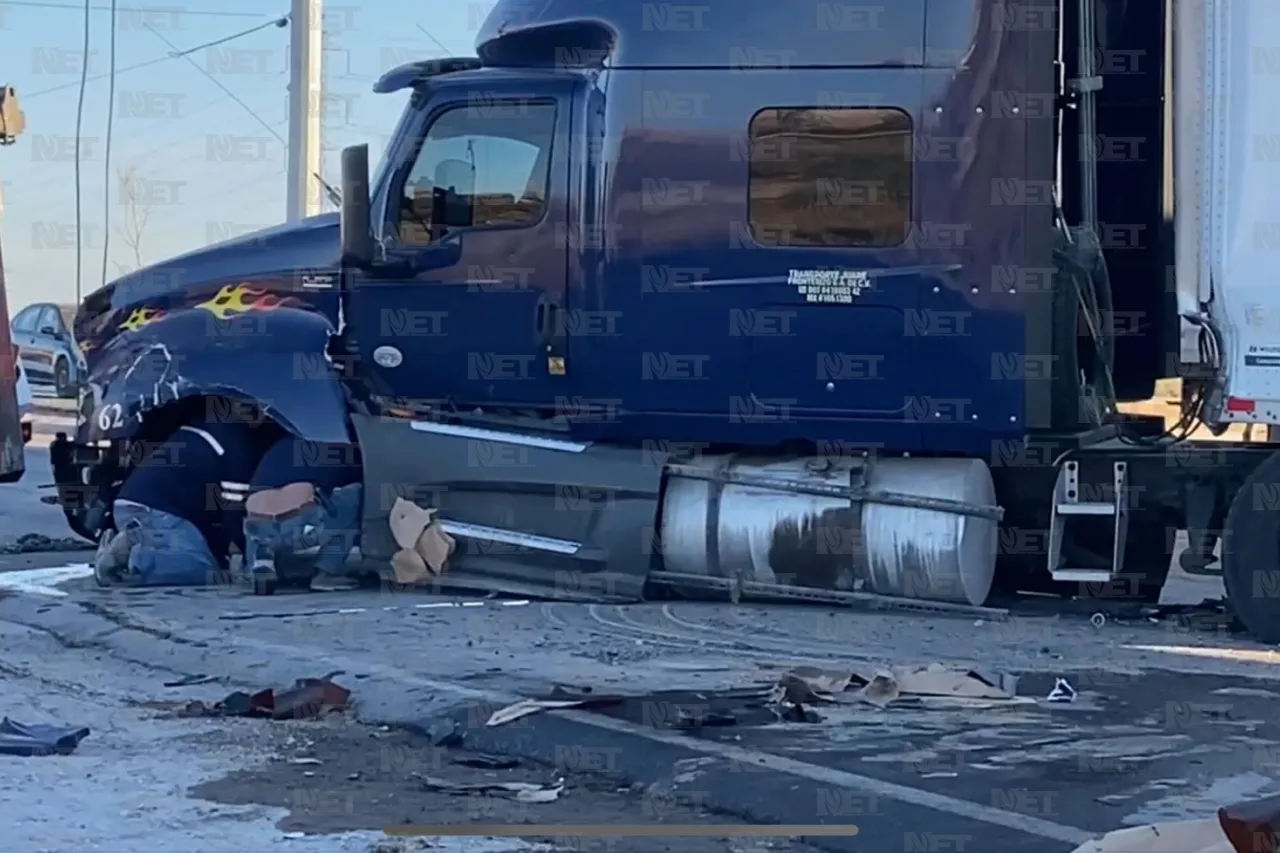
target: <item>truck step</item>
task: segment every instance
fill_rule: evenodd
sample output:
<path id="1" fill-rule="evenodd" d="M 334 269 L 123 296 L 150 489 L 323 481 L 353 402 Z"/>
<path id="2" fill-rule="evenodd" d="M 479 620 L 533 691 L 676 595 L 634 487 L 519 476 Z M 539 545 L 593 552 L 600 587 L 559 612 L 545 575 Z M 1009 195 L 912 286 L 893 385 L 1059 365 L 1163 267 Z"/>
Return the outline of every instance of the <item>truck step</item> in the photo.
<path id="1" fill-rule="evenodd" d="M 1066 503 L 1056 506 L 1057 513 L 1061 515 L 1086 516 L 1113 516 L 1116 512 L 1115 504 L 1098 502 Z"/>
<path id="2" fill-rule="evenodd" d="M 1107 582 L 1111 580 L 1112 574 L 1111 570 L 1102 569 L 1064 568 L 1054 569 L 1051 573 L 1055 581 L 1078 583 Z"/>
<path id="3" fill-rule="evenodd" d="M 1113 462 L 1111 482 L 1108 489 L 1100 489 L 1110 500 L 1081 500 L 1082 485 L 1079 461 L 1067 459 L 1059 470 L 1054 489 L 1046 569 L 1055 581 L 1076 582 L 1105 582 L 1122 573 L 1129 518 L 1129 498 L 1127 465 L 1123 462 Z M 1080 517 L 1113 518 L 1112 532 L 1111 567 L 1075 568 L 1063 565 L 1063 547 L 1068 535 L 1068 521 Z M 1086 488 L 1094 484 L 1083 484 Z"/>

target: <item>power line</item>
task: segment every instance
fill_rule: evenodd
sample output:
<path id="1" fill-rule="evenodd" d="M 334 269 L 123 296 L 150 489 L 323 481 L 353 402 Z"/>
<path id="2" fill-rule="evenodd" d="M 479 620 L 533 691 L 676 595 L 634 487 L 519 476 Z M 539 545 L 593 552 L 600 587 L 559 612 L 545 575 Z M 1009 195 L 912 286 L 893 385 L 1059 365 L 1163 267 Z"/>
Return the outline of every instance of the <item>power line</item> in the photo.
<path id="1" fill-rule="evenodd" d="M 116 7 L 117 12 L 138 12 L 148 14 L 175 14 L 212 17 L 261 18 L 263 13 L 216 10 L 193 10 L 182 8 L 143 7 Z M 35 0 L 5 0 L 0 3 L 0 7 L 18 7 L 38 9 L 60 9 L 84 11 L 112 12 L 113 6 L 83 6 L 78 4 L 39 2 Z"/>
<path id="2" fill-rule="evenodd" d="M 436 44 L 445 55 L 445 56 L 449 56 L 451 52 L 434 35 L 421 24 L 415 24 L 416 28 L 420 31 Z"/>
<path id="3" fill-rule="evenodd" d="M 108 284 L 111 219 L 111 156 L 114 126 L 114 106 L 117 68 L 117 0 L 111 0 L 111 10 L 109 42 L 109 74 L 104 153 L 104 186 L 103 190 L 104 222 L 101 275 L 100 286 L 104 287 Z"/>
<path id="4" fill-rule="evenodd" d="M 185 54 L 180 54 L 175 52 L 172 56 L 181 56 L 205 76 L 229 98 L 243 109 L 280 142 L 287 146 L 287 141 L 263 118 L 240 98 L 213 75 Z M 144 23 L 145 28 L 167 45 L 176 50 L 175 46 L 159 32 Z"/>
<path id="5" fill-rule="evenodd" d="M 277 130 L 206 69 L 191 59 L 187 52 L 180 55 L 243 109 L 283 145 L 288 149 L 288 143 Z M 327 183 L 322 175 L 313 173 L 313 177 L 317 179 L 335 205 L 340 205 L 340 197 L 335 189 Z M 144 23 L 144 26 L 162 41 L 172 47 L 172 43 L 159 32 Z M 291 92 L 290 97 L 298 97 L 299 93 Z M 287 19 L 281 19 L 283 26 Z"/>
<path id="6" fill-rule="evenodd" d="M 209 41 L 184 50 L 176 50 L 164 56 L 116 69 L 115 74 L 121 74 L 160 64 L 174 59 L 187 58 L 192 54 L 254 34 L 262 30 L 272 27 L 282 28 L 288 25 L 289 16 L 285 15 L 280 17 L 216 40 Z M 33 98 L 53 93 L 107 78 L 111 74 L 101 74 L 90 77 L 86 76 L 87 72 L 87 59 L 89 52 L 87 44 L 84 51 L 86 62 L 82 63 L 82 83 L 69 83 L 23 95 L 23 99 L 28 101 Z"/>
<path id="7" fill-rule="evenodd" d="M 87 73 L 91 39 L 91 20 L 89 0 L 85 0 L 83 18 L 83 57 L 85 61 L 81 64 L 76 114 L 74 151 L 75 157 L 75 216 L 77 241 L 76 246 L 76 276 L 75 285 L 77 306 L 82 300 L 83 242 L 82 228 L 83 224 L 81 164 L 81 145 L 84 109 L 88 79 Z"/>

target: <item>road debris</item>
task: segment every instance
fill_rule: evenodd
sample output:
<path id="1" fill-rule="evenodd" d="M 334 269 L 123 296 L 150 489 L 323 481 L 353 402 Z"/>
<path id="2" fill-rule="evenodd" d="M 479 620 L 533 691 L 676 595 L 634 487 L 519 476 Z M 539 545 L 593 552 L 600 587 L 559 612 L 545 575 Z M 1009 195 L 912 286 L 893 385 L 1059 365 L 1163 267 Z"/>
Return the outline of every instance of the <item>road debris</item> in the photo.
<path id="1" fill-rule="evenodd" d="M 0 722 L 0 754 L 23 757 L 58 755 L 68 755 L 75 751 L 81 741 L 90 734 L 90 728 L 43 724 L 22 724 L 5 717 Z"/>
<path id="2" fill-rule="evenodd" d="M 1070 703 L 1075 701 L 1078 694 L 1066 678 L 1055 678 L 1054 686 L 1046 697 L 1046 701 L 1053 703 Z"/>
<path id="3" fill-rule="evenodd" d="M 11 542 L 0 544 L 0 554 L 22 554 L 64 552 L 76 552 L 94 549 L 94 543 L 75 537 L 49 537 L 41 534 L 29 533 L 20 536 Z"/>
<path id="4" fill-rule="evenodd" d="M 564 790 L 564 781 L 560 780 L 548 785 L 544 784 L 520 782 L 488 783 L 455 783 L 432 777 L 421 777 L 420 784 L 423 789 L 457 796 L 494 795 L 508 797 L 524 803 L 547 803 L 556 801 Z"/>
<path id="5" fill-rule="evenodd" d="M 519 759 L 513 757 L 474 753 L 453 758 L 451 763 L 458 765 L 479 769 L 496 770 L 513 769 L 520 765 Z"/>
<path id="6" fill-rule="evenodd" d="M 211 704 L 194 700 L 178 711 L 180 717 L 247 717 L 279 720 L 313 718 L 327 713 L 346 710 L 349 705 L 351 692 L 331 680 L 332 676 L 298 679 L 292 687 L 281 690 L 268 688 L 253 694 L 237 691 L 230 694 L 221 701 Z"/>
<path id="7" fill-rule="evenodd" d="M 990 704 L 1027 704 L 1032 699 L 1016 696 L 1016 678 L 1008 674 L 989 675 L 976 670 L 964 670 L 933 663 L 925 666 L 833 671 L 806 666 L 792 668 L 781 677 L 773 689 L 770 700 L 781 705 L 799 705 L 858 701 L 884 708 L 894 703 L 937 704 L 941 701 L 951 704 L 959 703 L 969 707 L 980 707 Z"/>
<path id="8" fill-rule="evenodd" d="M 566 688 L 557 687 L 549 697 L 538 699 L 525 699 L 495 711 L 486 722 L 487 727 L 500 726 L 543 711 L 576 708 L 598 707 L 622 702 L 626 698 L 619 696 L 590 694 L 589 688 L 577 693 Z"/>
<path id="9" fill-rule="evenodd" d="M 194 686 L 217 682 L 218 677 L 202 674 L 189 675 L 177 680 L 164 682 L 163 686 L 168 688 Z"/>
<path id="10" fill-rule="evenodd" d="M 391 560 L 397 583 L 409 585 L 420 583 L 438 576 L 445 570 L 448 561 L 456 549 L 456 541 L 444 531 L 440 523 L 435 517 L 436 510 L 423 508 L 408 500 L 399 497 L 391 509 L 389 524 L 393 537 L 400 549 L 393 556 Z"/>

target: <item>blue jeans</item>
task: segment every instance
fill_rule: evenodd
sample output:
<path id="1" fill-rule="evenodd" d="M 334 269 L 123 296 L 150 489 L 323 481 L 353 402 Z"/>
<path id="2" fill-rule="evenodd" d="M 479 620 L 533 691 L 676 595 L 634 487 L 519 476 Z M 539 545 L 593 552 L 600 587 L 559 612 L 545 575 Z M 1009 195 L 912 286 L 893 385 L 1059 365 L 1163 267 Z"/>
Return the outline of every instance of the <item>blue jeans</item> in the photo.
<path id="1" fill-rule="evenodd" d="M 304 556 L 313 552 L 316 556 L 316 570 L 323 574 L 333 575 L 341 573 L 350 552 L 358 542 L 362 489 L 360 484 L 351 484 L 337 489 L 328 495 L 317 493 L 317 503 L 300 513 L 282 520 L 251 518 L 245 520 L 246 555 L 245 562 L 247 571 L 265 573 L 274 571 L 275 559 Z"/>
<path id="2" fill-rule="evenodd" d="M 128 501 L 116 501 L 113 506 L 113 514 L 118 537 L 125 537 L 123 543 L 112 542 L 100 548 L 95 560 L 95 573 L 101 582 L 137 586 L 201 586 L 216 583 L 222 567 L 209 548 L 204 537 L 196 526 L 180 517 Z"/>

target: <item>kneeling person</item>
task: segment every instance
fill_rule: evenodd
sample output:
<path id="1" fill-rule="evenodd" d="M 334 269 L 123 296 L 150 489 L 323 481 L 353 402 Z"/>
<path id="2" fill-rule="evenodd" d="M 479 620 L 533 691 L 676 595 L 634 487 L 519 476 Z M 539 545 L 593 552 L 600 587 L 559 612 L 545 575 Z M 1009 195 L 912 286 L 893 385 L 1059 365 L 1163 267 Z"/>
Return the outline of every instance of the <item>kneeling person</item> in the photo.
<path id="1" fill-rule="evenodd" d="M 168 440 L 152 449 L 127 476 L 112 506 L 115 530 L 103 533 L 95 559 L 95 577 L 102 585 L 123 584 L 139 586 L 188 586 L 209 584 L 224 566 L 231 542 L 238 540 L 249 481 L 262 454 L 261 430 L 245 423 L 210 423 L 180 427 Z"/>
<path id="2" fill-rule="evenodd" d="M 310 582 L 313 590 L 353 589 L 357 579 L 343 572 L 350 551 L 356 546 L 361 505 L 361 469 L 355 445 L 321 444 L 286 435 L 266 451 L 251 479 L 244 526 L 246 546 L 245 565 L 259 594 L 270 594 L 274 589 L 284 562 L 314 557 L 316 571 Z"/>

